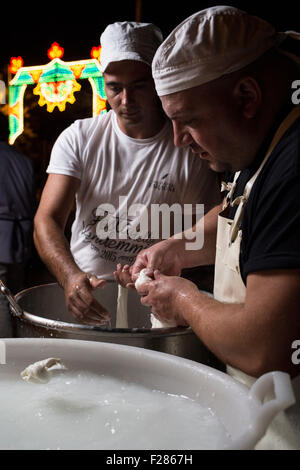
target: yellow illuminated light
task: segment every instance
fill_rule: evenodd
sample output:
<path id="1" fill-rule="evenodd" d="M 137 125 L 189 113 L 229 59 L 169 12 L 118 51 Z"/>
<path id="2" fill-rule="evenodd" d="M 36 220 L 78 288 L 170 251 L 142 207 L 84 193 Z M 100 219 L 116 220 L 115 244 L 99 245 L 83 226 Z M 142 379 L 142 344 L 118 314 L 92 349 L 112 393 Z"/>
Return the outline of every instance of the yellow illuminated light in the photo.
<path id="1" fill-rule="evenodd" d="M 9 71 L 14 74 L 23 66 L 23 60 L 21 56 L 17 56 L 19 57 L 12 57 L 10 62 Z"/>
<path id="2" fill-rule="evenodd" d="M 56 58 L 60 58 L 63 56 L 64 52 L 64 48 L 60 47 L 60 45 L 56 42 L 54 42 L 51 47 L 52 48 L 48 49 L 48 56 L 50 60 L 52 60 Z"/>
<path id="3" fill-rule="evenodd" d="M 99 115 L 102 111 L 106 109 L 106 100 L 102 98 L 98 95 L 94 81 L 90 78 L 87 80 L 89 81 L 92 88 L 93 94 L 93 116 Z"/>
<path id="4" fill-rule="evenodd" d="M 74 92 L 81 90 L 81 85 L 75 80 L 68 80 L 64 81 L 45 83 L 38 83 L 36 87 L 34 88 L 33 93 L 40 96 L 38 103 L 41 106 L 47 105 L 47 111 L 52 113 L 56 105 L 60 111 L 64 111 L 67 103 L 73 104 L 75 101 Z"/>

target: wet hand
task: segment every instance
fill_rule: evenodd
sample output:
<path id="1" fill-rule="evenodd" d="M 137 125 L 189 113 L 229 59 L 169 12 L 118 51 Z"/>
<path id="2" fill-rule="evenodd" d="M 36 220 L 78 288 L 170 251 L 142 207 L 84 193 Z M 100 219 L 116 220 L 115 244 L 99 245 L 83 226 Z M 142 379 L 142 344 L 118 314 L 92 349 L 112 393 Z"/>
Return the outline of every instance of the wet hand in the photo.
<path id="1" fill-rule="evenodd" d="M 184 311 L 186 306 L 194 297 L 198 295 L 198 290 L 195 284 L 183 278 L 175 276 L 168 276 L 161 274 L 157 269 L 154 273 L 154 280 L 146 282 L 137 288 L 138 293 L 141 295 L 141 303 L 146 306 L 150 307 L 152 312 L 159 321 L 166 322 L 173 322 L 181 326 L 186 326 L 188 325 L 184 317 Z"/>
<path id="2" fill-rule="evenodd" d="M 133 281 L 132 283 L 131 272 L 131 267 L 128 265 L 123 266 L 120 264 L 117 265 L 117 269 L 118 270 L 114 271 L 114 277 L 117 283 L 124 287 L 131 288 L 135 288 Z"/>
<path id="3" fill-rule="evenodd" d="M 76 320 L 81 323 L 103 325 L 107 324 L 110 320 L 110 314 L 94 297 L 92 293 L 95 289 L 103 287 L 106 283 L 106 281 L 102 280 L 91 274 L 83 272 L 81 272 L 71 276 L 70 276 L 64 286 L 66 302 L 67 308 Z"/>
<path id="4" fill-rule="evenodd" d="M 147 268 L 145 274 L 151 277 L 155 276 L 153 271 L 158 270 L 162 273 L 172 276 L 179 276 L 182 268 L 182 263 L 180 255 L 181 241 L 182 240 L 168 239 L 155 244 L 139 253 L 131 269 L 131 278 L 134 283 L 138 277 L 141 270 Z"/>

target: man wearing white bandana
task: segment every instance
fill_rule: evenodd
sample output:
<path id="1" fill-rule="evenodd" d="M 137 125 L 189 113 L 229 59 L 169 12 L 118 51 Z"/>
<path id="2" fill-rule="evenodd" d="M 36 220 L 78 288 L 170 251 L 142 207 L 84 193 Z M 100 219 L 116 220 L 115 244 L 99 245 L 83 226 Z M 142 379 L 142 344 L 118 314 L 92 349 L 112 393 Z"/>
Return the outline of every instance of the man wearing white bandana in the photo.
<path id="1" fill-rule="evenodd" d="M 228 178 L 222 185 L 224 196 L 223 204 L 211 210 L 204 218 L 205 234 L 205 246 L 196 253 L 185 249 L 185 239 L 170 238 L 140 253 L 130 271 L 134 282 L 140 270 L 147 268 L 146 274 L 154 276 L 154 280 L 143 284 L 137 290 L 143 294 L 142 303 L 151 306 L 152 311 L 161 321 L 174 320 L 181 325 L 190 325 L 206 346 L 227 365 L 228 373 L 250 385 L 256 377 L 271 370 L 281 370 L 292 375 L 297 404 L 273 422 L 272 429 L 256 448 L 300 449 L 300 354 L 293 354 L 300 343 L 300 202 L 300 108 L 292 97 L 300 78 L 299 65 L 299 34 L 292 32 L 278 34 L 269 23 L 232 7 L 218 6 L 194 14 L 178 26 L 160 46 L 153 60 L 152 69 L 156 89 L 166 113 L 172 121 L 176 146 L 190 147 L 199 159 L 199 165 L 204 159 L 215 172 L 226 172 Z M 178 276 L 183 268 L 212 263 L 215 259 L 214 299 L 201 293 L 194 284 Z"/>
<path id="2" fill-rule="evenodd" d="M 196 156 L 188 149 L 178 149 L 174 146 L 172 125 L 163 112 L 156 93 L 151 72 L 151 64 L 155 51 L 162 41 L 162 35 L 157 27 L 150 23 L 118 22 L 108 26 L 101 36 L 101 64 L 105 82 L 105 90 L 111 110 L 102 116 L 76 121 L 60 135 L 54 146 L 47 171 L 49 175 L 35 220 L 35 242 L 40 256 L 64 289 L 68 308 L 78 321 L 102 323 L 108 321 L 108 314 L 92 295 L 93 290 L 104 285 L 106 280 L 113 280 L 116 266 L 129 264 L 133 262 L 138 252 L 156 241 L 148 238 L 138 240 L 118 237 L 119 227 L 134 224 L 135 219 L 124 220 L 120 199 L 128 208 L 134 204 L 142 204 L 148 209 L 152 203 L 204 204 L 206 211 L 219 202 L 219 190 L 216 176 L 205 163 L 199 168 Z M 117 237 L 100 238 L 97 228 L 103 217 L 98 211 L 100 204 L 111 204 L 117 211 L 110 215 L 110 221 L 116 224 Z M 64 229 L 73 204 L 76 197 L 76 216 L 73 224 L 70 248 L 64 236 Z"/>

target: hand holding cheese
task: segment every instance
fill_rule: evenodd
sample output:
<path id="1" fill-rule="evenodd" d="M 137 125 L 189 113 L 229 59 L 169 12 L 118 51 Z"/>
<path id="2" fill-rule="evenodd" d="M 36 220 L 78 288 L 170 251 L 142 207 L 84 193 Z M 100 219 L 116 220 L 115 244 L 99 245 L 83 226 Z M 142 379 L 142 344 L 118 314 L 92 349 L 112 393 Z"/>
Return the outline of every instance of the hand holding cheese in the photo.
<path id="1" fill-rule="evenodd" d="M 166 328 L 176 326 L 176 322 L 171 321 L 165 322 L 167 321 L 161 321 L 157 318 L 155 316 L 152 312 L 151 315 L 151 322 L 152 328 Z M 153 281 L 153 279 L 145 274 L 147 270 L 148 269 L 144 268 L 140 272 L 135 284 L 136 289 L 137 289 L 143 284 L 150 281 Z"/>
<path id="2" fill-rule="evenodd" d="M 145 274 L 147 270 L 146 268 L 145 268 L 141 270 L 136 281 L 135 282 L 135 288 L 137 289 L 143 284 L 146 282 L 154 280 L 152 278 Z"/>

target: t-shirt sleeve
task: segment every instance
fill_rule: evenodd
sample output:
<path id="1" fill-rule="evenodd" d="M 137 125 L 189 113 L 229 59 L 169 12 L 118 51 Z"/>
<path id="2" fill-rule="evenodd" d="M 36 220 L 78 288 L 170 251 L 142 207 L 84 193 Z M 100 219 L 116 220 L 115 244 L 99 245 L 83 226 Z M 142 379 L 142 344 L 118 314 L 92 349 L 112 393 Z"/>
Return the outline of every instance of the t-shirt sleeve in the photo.
<path id="1" fill-rule="evenodd" d="M 259 203 L 253 206 L 253 209 L 246 216 L 248 220 L 246 226 L 252 227 L 243 234 L 246 243 L 242 243 L 243 274 L 244 281 L 249 273 L 257 271 L 273 269 L 283 269 L 300 268 L 300 186 L 299 175 L 295 175 L 295 177 L 283 180 L 279 183 L 268 188 L 259 199 Z M 243 251 L 243 246 L 247 247 Z"/>
<path id="2" fill-rule="evenodd" d="M 82 168 L 79 135 L 76 131 L 78 126 L 76 122 L 63 131 L 58 138 L 55 143 L 52 150 L 49 164 L 47 169 L 47 173 L 63 174 L 81 179 L 82 175 Z"/>

